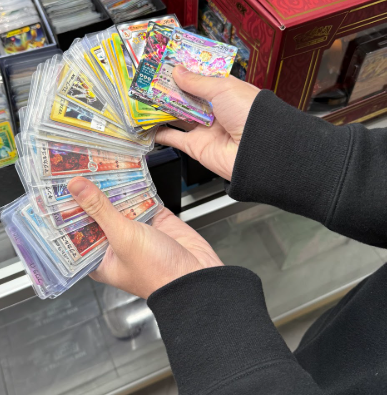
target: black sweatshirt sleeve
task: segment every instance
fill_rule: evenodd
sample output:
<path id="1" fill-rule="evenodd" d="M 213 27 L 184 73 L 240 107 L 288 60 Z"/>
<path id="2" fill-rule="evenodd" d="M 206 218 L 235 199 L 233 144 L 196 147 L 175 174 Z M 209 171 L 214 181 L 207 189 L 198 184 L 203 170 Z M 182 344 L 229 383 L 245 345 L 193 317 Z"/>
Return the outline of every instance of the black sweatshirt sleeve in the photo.
<path id="1" fill-rule="evenodd" d="M 251 109 L 243 134 L 235 164 L 231 184 L 227 184 L 227 192 L 234 199 L 240 201 L 265 203 L 316 220 L 336 232 L 374 246 L 386 247 L 386 198 L 387 138 L 386 129 L 369 130 L 360 124 L 337 126 L 299 111 L 280 100 L 271 91 L 263 90 L 258 95 Z"/>
<path id="2" fill-rule="evenodd" d="M 261 91 L 252 106 L 240 145 L 231 183 L 227 187 L 229 195 L 236 200 L 266 203 L 317 220 L 333 230 L 369 244 L 380 246 L 386 246 L 386 136 L 384 130 L 368 130 L 361 125 L 336 126 L 298 111 L 281 101 L 269 91 Z M 155 315 L 167 350 L 173 372 L 181 395 L 235 395 L 239 394 L 280 395 L 315 395 L 323 393 L 311 376 L 301 367 L 278 333 L 267 312 L 260 279 L 251 271 L 237 267 L 217 267 L 198 271 L 182 277 L 158 290 L 149 297 L 148 304 Z"/>
<path id="3" fill-rule="evenodd" d="M 148 304 L 156 317 L 178 387 L 180 395 L 215 395 L 260 394 L 316 395 L 322 393 L 309 374 L 303 370 L 280 336 L 267 313 L 260 279 L 249 270 L 238 267 L 216 267 L 198 271 L 182 277 L 153 293 L 148 300 Z"/>

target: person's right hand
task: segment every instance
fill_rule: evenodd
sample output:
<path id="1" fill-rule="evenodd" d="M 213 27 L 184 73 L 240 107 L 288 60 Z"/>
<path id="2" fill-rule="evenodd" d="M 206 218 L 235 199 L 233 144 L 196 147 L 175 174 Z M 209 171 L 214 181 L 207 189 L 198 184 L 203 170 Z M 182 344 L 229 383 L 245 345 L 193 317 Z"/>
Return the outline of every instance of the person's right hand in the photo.
<path id="1" fill-rule="evenodd" d="M 204 98 L 212 103 L 215 117 L 214 124 L 210 128 L 199 124 L 193 129 L 186 133 L 167 127 L 161 128 L 156 135 L 156 141 L 161 144 L 175 147 L 186 153 L 207 168 L 227 180 L 231 180 L 234 164 L 244 127 L 252 104 L 260 90 L 256 87 L 231 76 L 227 78 L 204 77 L 190 72 L 180 65 L 174 69 L 173 76 L 177 84 L 181 89 L 194 95 Z M 191 124 L 187 124 L 187 130 L 191 129 Z"/>

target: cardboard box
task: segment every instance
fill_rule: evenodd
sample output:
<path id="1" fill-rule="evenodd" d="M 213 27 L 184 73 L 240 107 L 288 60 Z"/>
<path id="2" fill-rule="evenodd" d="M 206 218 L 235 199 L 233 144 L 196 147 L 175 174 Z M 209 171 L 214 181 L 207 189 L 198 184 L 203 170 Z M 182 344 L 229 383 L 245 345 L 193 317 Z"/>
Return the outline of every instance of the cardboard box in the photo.
<path id="1" fill-rule="evenodd" d="M 225 30 L 213 22 L 208 24 L 207 16 L 199 19 L 201 25 L 212 32 L 224 34 L 231 23 L 231 37 L 237 36 L 250 51 L 245 80 L 261 88 L 271 89 L 286 102 L 304 111 L 310 111 L 336 124 L 363 121 L 386 112 L 386 72 L 385 68 L 387 55 L 386 40 L 386 18 L 387 4 L 385 0 L 297 0 L 212 0 L 206 5 L 221 15 Z M 362 95 L 364 85 L 369 86 L 374 84 L 377 90 L 371 89 L 366 96 Z M 360 88 L 353 93 L 356 82 L 359 78 Z M 331 82 L 320 80 L 325 75 Z M 353 98 L 350 105 L 349 98 Z"/>

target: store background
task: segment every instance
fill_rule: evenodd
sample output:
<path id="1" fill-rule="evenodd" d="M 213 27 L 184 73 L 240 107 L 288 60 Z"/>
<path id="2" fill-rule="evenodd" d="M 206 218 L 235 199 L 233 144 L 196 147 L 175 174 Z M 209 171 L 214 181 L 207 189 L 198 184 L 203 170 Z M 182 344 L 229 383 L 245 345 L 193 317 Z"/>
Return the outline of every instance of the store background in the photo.
<path id="1" fill-rule="evenodd" d="M 33 297 L 33 292 L 5 232 L 0 229 L 0 395 L 112 394 L 177 394 L 170 372 L 168 360 L 153 316 L 143 301 L 86 279 L 56 300 L 42 301 Z M 220 179 L 184 154 L 170 148 L 158 146 L 148 157 L 148 164 L 159 194 L 166 205 L 204 236 L 215 249 L 225 264 L 240 264 L 259 274 L 263 281 L 267 304 L 272 318 L 292 350 L 296 347 L 303 332 L 322 311 L 336 302 L 350 289 L 386 261 L 386 251 L 366 246 L 335 234 L 313 221 L 263 205 L 236 203 L 226 196 Z M 277 91 L 281 97 L 304 110 L 310 109 L 314 90 L 318 90 L 320 76 L 328 74 L 322 65 L 330 62 L 333 75 L 320 99 L 321 113 L 336 123 L 344 123 L 359 118 L 371 127 L 386 126 L 386 87 L 381 87 L 350 108 L 346 105 L 352 93 L 335 82 L 339 77 L 350 84 L 346 70 L 340 68 L 348 45 L 342 50 L 336 40 L 356 34 L 351 41 L 372 33 L 371 48 L 382 41 L 386 18 L 383 1 L 355 1 L 328 3 L 318 9 L 308 0 L 300 5 L 306 8 L 295 17 L 272 6 L 273 2 L 248 1 L 197 1 L 153 0 L 153 13 L 135 19 L 175 12 L 183 26 L 221 40 L 229 40 L 240 48 L 240 53 L 234 72 L 236 76 Z M 75 38 L 112 26 L 121 16 L 110 12 L 107 0 L 91 0 L 96 19 L 87 25 L 82 19 L 71 25 L 61 25 L 47 0 L 32 0 L 46 32 L 49 45 L 35 50 L 0 57 L 0 67 L 6 94 L 10 103 L 14 134 L 18 132 L 18 109 L 24 103 L 12 83 L 14 75 L 28 67 L 31 73 L 35 66 L 56 54 L 66 50 Z M 24 193 L 13 165 L 0 169 L 0 207 Z M 282 89 L 295 82 L 292 97 Z M 300 67 L 296 81 L 291 76 L 295 67 Z M 331 29 L 319 30 L 315 28 L 331 25 Z M 270 41 L 263 39 L 269 32 Z"/>

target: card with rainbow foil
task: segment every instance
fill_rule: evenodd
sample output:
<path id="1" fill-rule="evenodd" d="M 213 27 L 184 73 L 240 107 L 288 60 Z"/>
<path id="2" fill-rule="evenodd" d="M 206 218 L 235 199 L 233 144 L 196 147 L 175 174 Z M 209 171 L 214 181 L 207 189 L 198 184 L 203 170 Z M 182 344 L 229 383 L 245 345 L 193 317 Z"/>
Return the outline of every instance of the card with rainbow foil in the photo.
<path id="1" fill-rule="evenodd" d="M 179 88 L 172 77 L 172 73 L 175 66 L 182 65 L 190 71 L 197 74 L 220 78 L 224 78 L 229 76 L 237 51 L 236 47 L 226 44 L 214 41 L 202 36 L 191 33 L 181 28 L 175 28 L 167 45 L 148 91 L 148 97 L 156 103 L 164 107 L 167 106 L 171 107 L 175 110 L 175 114 L 181 114 L 180 118 L 193 120 L 208 126 L 212 124 L 214 117 L 211 104 L 205 100 L 183 91 Z"/>

